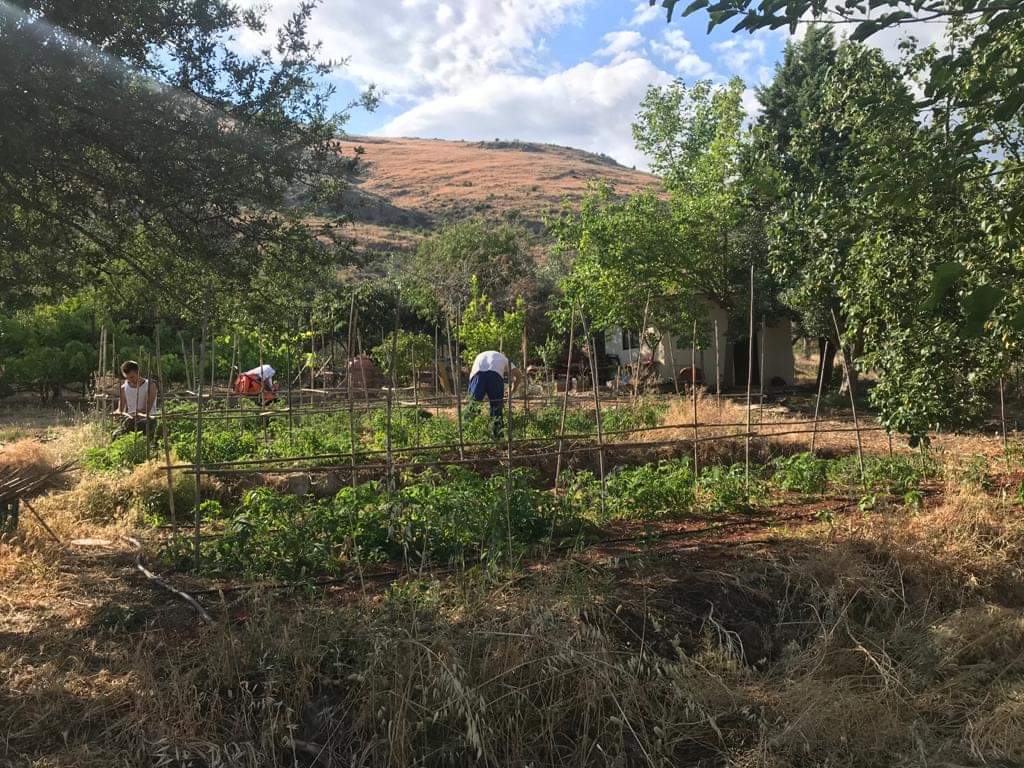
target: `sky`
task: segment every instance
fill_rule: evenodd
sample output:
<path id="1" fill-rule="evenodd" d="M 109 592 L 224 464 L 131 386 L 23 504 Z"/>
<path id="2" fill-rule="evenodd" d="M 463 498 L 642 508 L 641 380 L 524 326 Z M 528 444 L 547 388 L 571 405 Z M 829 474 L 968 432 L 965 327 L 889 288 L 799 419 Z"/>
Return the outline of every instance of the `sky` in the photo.
<path id="1" fill-rule="evenodd" d="M 633 146 L 630 126 L 647 86 L 681 78 L 688 82 L 705 78 L 720 82 L 739 75 L 747 85 L 743 103 L 751 116 L 757 113 L 756 87 L 770 80 L 789 36 L 786 30 L 731 34 L 725 25 L 709 34 L 704 13 L 666 23 L 664 11 L 643 0 L 441 0 L 324 0 L 312 15 L 311 36 L 322 42 L 324 57 L 347 62 L 333 74 L 339 108 L 372 84 L 384 94 L 377 111 L 354 110 L 346 129 L 350 134 L 475 140 L 512 139 L 560 144 L 609 155 L 624 165 L 646 168 L 646 159 Z M 271 30 L 286 20 L 297 0 L 269 0 L 266 20 Z M 247 32 L 237 42 L 242 49 L 256 50 L 267 42 Z"/>

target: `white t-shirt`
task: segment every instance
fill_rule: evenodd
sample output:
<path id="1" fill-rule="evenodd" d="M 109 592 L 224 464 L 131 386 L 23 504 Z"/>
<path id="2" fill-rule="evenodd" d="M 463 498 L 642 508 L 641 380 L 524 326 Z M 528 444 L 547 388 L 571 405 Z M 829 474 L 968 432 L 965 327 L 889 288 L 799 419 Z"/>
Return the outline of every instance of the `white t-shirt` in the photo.
<path id="1" fill-rule="evenodd" d="M 126 415 L 145 414 L 146 410 L 146 405 L 149 395 L 150 379 L 143 379 L 138 387 L 133 387 L 126 379 L 122 384 L 122 388 L 125 398 Z M 153 403 L 149 411 L 148 416 L 153 419 L 157 414 L 157 399 L 155 396 Z"/>
<path id="2" fill-rule="evenodd" d="M 495 371 L 500 374 L 503 378 L 508 376 L 510 370 L 516 368 L 506 356 L 499 352 L 493 351 L 485 351 L 477 355 L 473 363 L 470 374 L 470 378 L 479 373 L 485 371 Z"/>
<path id="3" fill-rule="evenodd" d="M 270 364 L 264 364 L 264 365 L 256 367 L 245 372 L 246 375 L 255 377 L 272 385 L 272 379 L 276 372 Z"/>

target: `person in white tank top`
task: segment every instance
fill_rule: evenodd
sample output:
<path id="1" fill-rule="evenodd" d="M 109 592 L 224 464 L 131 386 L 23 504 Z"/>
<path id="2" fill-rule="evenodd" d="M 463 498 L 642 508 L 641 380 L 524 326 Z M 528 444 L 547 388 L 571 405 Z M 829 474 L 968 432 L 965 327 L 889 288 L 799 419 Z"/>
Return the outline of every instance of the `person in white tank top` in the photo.
<path id="1" fill-rule="evenodd" d="M 138 362 L 129 360 L 122 364 L 121 369 L 124 379 L 120 389 L 119 408 L 115 414 L 120 420 L 118 434 L 126 434 L 130 432 L 142 432 L 148 435 L 154 434 L 157 411 L 157 387 L 151 380 L 141 377 Z"/>

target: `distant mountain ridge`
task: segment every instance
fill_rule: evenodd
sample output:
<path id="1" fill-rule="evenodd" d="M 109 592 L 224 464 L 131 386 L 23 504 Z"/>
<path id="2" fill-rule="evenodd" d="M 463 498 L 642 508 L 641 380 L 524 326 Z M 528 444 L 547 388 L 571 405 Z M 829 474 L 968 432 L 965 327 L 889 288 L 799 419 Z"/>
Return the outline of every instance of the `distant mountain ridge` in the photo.
<path id="1" fill-rule="evenodd" d="M 359 151 L 363 167 L 346 194 L 345 209 L 353 222 L 347 231 L 358 251 L 412 250 L 424 235 L 446 223 L 477 216 L 517 222 L 534 233 L 542 232 L 544 214 L 558 212 L 564 200 L 579 201 L 593 182 L 606 181 L 622 194 L 660 186 L 655 176 L 620 165 L 610 157 L 568 147 L 530 142 L 510 141 L 477 142 L 406 138 L 351 137 L 339 143 L 346 155 Z"/>

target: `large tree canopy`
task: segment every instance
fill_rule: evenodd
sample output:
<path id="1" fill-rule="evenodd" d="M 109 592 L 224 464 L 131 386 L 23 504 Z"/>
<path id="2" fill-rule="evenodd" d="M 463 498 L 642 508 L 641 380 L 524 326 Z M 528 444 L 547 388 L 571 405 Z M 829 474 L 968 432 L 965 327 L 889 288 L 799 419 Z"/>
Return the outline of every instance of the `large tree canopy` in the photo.
<path id="1" fill-rule="evenodd" d="M 238 54 L 234 39 L 242 28 L 261 30 L 259 19 L 224 0 L 194 0 L 141 3 L 118 0 L 79 3 L 68 0 L 30 0 L 0 7 L 0 145 L 0 301 L 23 303 L 97 282 L 127 285 L 141 297 L 181 314 L 208 315 L 229 310 L 233 298 L 259 292 L 262 302 L 285 293 L 301 278 L 315 278 L 339 256 L 331 238 L 338 221 L 321 217 L 314 231 L 307 214 L 328 202 L 337 208 L 339 185 L 349 162 L 331 145 L 346 116 L 330 111 L 331 88 L 320 79 L 330 69 L 308 38 L 307 22 L 313 4 L 301 3 L 270 49 L 249 56 Z"/>

